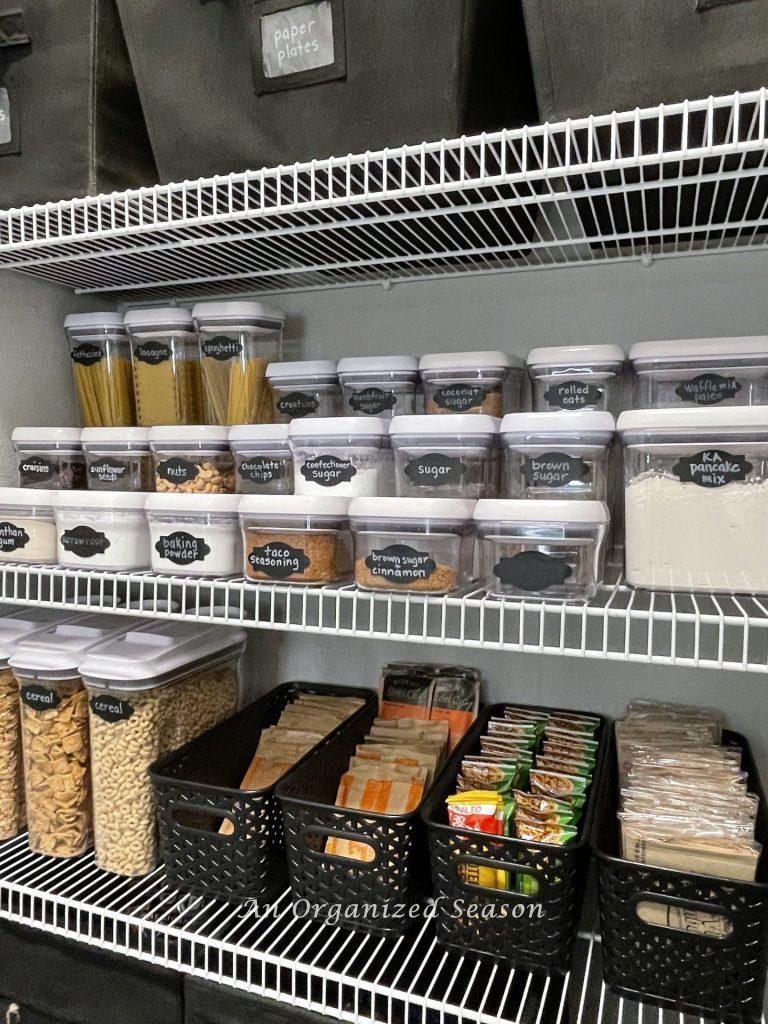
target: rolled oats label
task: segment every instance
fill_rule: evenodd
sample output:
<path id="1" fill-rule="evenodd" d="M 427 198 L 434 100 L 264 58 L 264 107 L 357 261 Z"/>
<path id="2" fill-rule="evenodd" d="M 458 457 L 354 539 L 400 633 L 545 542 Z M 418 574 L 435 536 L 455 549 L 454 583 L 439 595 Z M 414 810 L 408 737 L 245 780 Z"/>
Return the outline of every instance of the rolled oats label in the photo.
<path id="1" fill-rule="evenodd" d="M 253 548 L 248 556 L 248 561 L 254 572 L 262 574 L 274 579 L 283 579 L 304 573 L 310 567 L 310 559 L 303 550 L 281 541 L 274 541 L 261 546 Z"/>
<path id="2" fill-rule="evenodd" d="M 351 461 L 339 458 L 334 455 L 319 455 L 306 460 L 301 469 L 302 476 L 309 482 L 314 483 L 320 486 L 329 488 L 345 482 L 351 481 L 358 471 Z"/>
<path id="3" fill-rule="evenodd" d="M 41 712 L 57 708 L 61 702 L 61 697 L 57 692 L 37 684 L 22 686 L 20 690 L 20 695 L 22 702 L 35 711 Z"/>
<path id="4" fill-rule="evenodd" d="M 197 478 L 199 471 L 198 465 L 190 460 L 174 457 L 159 464 L 156 475 L 172 484 L 181 484 L 193 481 Z"/>
<path id="5" fill-rule="evenodd" d="M 693 455 L 682 458 L 672 467 L 672 472 L 682 482 L 691 482 L 703 488 L 717 488 L 731 483 L 744 481 L 754 467 L 744 456 L 732 454 L 723 450 L 703 450 Z"/>
<path id="6" fill-rule="evenodd" d="M 5 520 L 0 523 L 0 550 L 4 553 L 11 553 L 22 548 L 26 547 L 30 540 L 29 535 L 25 529 Z"/>
<path id="7" fill-rule="evenodd" d="M 583 409 L 597 405 L 601 400 L 604 394 L 604 389 L 586 381 L 570 380 L 550 386 L 544 394 L 544 398 L 550 407 L 559 408 L 565 410 Z"/>
<path id="8" fill-rule="evenodd" d="M 437 390 L 434 395 L 434 403 L 439 407 L 457 413 L 465 412 L 482 404 L 489 393 L 487 389 L 467 384 L 453 384 Z"/>
<path id="9" fill-rule="evenodd" d="M 562 585 L 572 574 L 573 570 L 563 555 L 548 555 L 544 552 L 527 550 L 510 557 L 501 557 L 492 571 L 502 584 L 513 586 L 521 590 L 536 592 L 545 590 L 553 586 Z"/>
<path id="10" fill-rule="evenodd" d="M 690 380 L 681 382 L 675 389 L 675 393 L 683 402 L 693 402 L 699 405 L 710 406 L 716 405 L 727 399 L 734 398 L 742 388 L 741 383 L 735 378 L 712 373 L 707 373 L 696 376 Z"/>
<path id="11" fill-rule="evenodd" d="M 408 461 L 404 469 L 405 474 L 412 483 L 417 485 L 438 487 L 460 483 L 467 470 L 466 464 L 456 457 L 446 455 L 442 453 L 431 453 Z"/>
<path id="12" fill-rule="evenodd" d="M 134 347 L 134 357 L 139 361 L 152 366 L 156 366 L 162 363 L 170 360 L 172 354 L 170 346 L 156 340 L 150 340 L 139 344 Z"/>
<path id="13" fill-rule="evenodd" d="M 429 553 L 419 551 L 407 545 L 395 544 L 382 549 L 374 549 L 365 559 L 365 564 L 372 576 L 382 578 L 390 582 L 408 584 L 428 579 L 435 571 L 437 567 L 436 563 Z"/>
<path id="14" fill-rule="evenodd" d="M 202 342 L 201 349 L 203 357 L 215 359 L 219 361 L 226 361 L 232 359 L 241 355 L 243 351 L 242 343 L 237 339 L 231 338 L 224 336 L 216 336 Z"/>
<path id="15" fill-rule="evenodd" d="M 301 392 L 293 392 L 278 399 L 276 404 L 279 412 L 294 419 L 299 419 L 314 414 L 319 407 L 319 400 L 313 395 Z"/>
<path id="16" fill-rule="evenodd" d="M 40 456 L 30 456 L 19 461 L 19 472 L 22 484 L 32 484 L 35 486 L 40 486 L 51 479 L 55 474 L 55 469 L 54 465 L 51 461 Z"/>
<path id="17" fill-rule="evenodd" d="M 266 456 L 260 456 L 245 459 L 240 463 L 239 472 L 242 479 L 258 485 L 266 485 L 283 479 L 286 474 L 286 461 Z"/>
<path id="18" fill-rule="evenodd" d="M 99 362 L 103 359 L 105 354 L 103 349 L 96 345 L 89 343 L 80 343 L 72 348 L 70 354 L 72 361 L 80 365 L 91 366 Z"/>
<path id="19" fill-rule="evenodd" d="M 91 463 L 88 467 L 88 473 L 89 477 L 102 483 L 116 483 L 122 480 L 126 475 L 128 468 L 128 462 L 120 462 L 114 459 L 104 458 L 95 463 Z"/>
<path id="20" fill-rule="evenodd" d="M 160 557 L 180 566 L 187 566 L 197 562 L 202 562 L 211 553 L 211 549 L 203 538 L 196 537 L 185 531 L 176 531 L 168 535 L 161 535 L 154 546 Z"/>
<path id="21" fill-rule="evenodd" d="M 104 721 L 110 724 L 128 720 L 134 713 L 134 707 L 128 702 L 111 695 L 93 695 L 90 699 L 90 708 L 92 713 Z"/>
<path id="22" fill-rule="evenodd" d="M 396 396 L 393 392 L 374 387 L 369 387 L 353 393 L 349 399 L 349 405 L 356 412 L 374 416 L 394 408 L 396 404 Z"/>
<path id="23" fill-rule="evenodd" d="M 82 558 L 87 558 L 102 554 L 111 546 L 111 542 L 103 532 L 97 531 L 88 526 L 81 525 L 65 531 L 61 536 L 61 545 L 65 550 Z"/>
<path id="24" fill-rule="evenodd" d="M 535 456 L 526 456 L 523 461 L 521 471 L 527 487 L 550 487 L 557 488 L 565 486 L 571 483 L 584 480 L 590 474 L 590 466 L 583 459 L 558 452 L 550 452 Z"/>

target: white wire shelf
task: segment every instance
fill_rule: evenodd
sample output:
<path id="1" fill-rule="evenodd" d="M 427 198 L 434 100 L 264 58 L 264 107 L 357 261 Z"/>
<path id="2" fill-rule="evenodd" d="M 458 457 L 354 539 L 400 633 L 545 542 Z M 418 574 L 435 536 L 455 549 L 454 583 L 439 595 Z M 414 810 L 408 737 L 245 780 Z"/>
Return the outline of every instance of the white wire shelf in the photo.
<path id="1" fill-rule="evenodd" d="M 613 260 L 643 260 L 707 252 L 765 249 L 768 223 L 766 89 L 752 92 L 386 150 L 17 209 L 0 213 L 0 265 L 59 282 L 86 293 L 108 292 L 125 302 L 249 292 L 264 292 L 595 263 Z"/>
<path id="2" fill-rule="evenodd" d="M 498 601 L 477 590 L 458 596 L 432 597 L 365 592 L 352 585 L 316 587 L 280 584 L 252 584 L 240 579 L 201 580 L 148 573 L 114 573 L 9 564 L 0 567 L 0 603 L 86 609 L 150 617 L 212 622 L 262 629 L 584 658 L 768 673 L 768 605 L 757 597 L 635 591 L 623 583 L 617 570 L 588 605 L 570 605 L 531 600 Z"/>

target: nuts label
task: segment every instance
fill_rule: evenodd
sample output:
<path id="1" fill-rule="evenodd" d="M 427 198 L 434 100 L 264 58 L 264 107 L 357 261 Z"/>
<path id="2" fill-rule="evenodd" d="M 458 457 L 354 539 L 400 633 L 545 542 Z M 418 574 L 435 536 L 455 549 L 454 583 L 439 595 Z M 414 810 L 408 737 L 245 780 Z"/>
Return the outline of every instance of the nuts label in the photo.
<path id="1" fill-rule="evenodd" d="M 179 484 L 190 482 L 196 479 L 199 472 L 199 468 L 197 464 L 185 459 L 174 457 L 159 464 L 157 470 L 157 475 L 170 483 Z"/>
<path id="2" fill-rule="evenodd" d="M 208 358 L 212 358 L 221 361 L 226 361 L 241 355 L 243 351 L 242 343 L 238 339 L 230 338 L 223 336 L 216 336 L 202 342 L 201 349 L 203 357 Z"/>
<path id="3" fill-rule="evenodd" d="M 716 488 L 735 482 L 743 481 L 754 467 L 744 456 L 732 454 L 723 450 L 703 450 L 693 455 L 682 458 L 672 467 L 672 471 L 681 482 L 691 482 L 701 487 Z"/>
<path id="4" fill-rule="evenodd" d="M 99 362 L 103 359 L 105 354 L 102 348 L 91 343 L 84 342 L 76 345 L 71 349 L 70 354 L 72 361 L 78 364 L 86 366 L 90 366 Z"/>
<path id="5" fill-rule="evenodd" d="M 374 416 L 394 408 L 396 404 L 396 394 L 376 387 L 369 387 L 353 393 L 349 399 L 349 405 L 355 411 Z"/>
<path id="6" fill-rule="evenodd" d="M 558 452 L 549 452 L 541 455 L 524 457 L 521 469 L 527 487 L 562 487 L 572 482 L 584 480 L 590 474 L 590 466 L 583 459 Z"/>
<path id="7" fill-rule="evenodd" d="M 196 537 L 184 531 L 177 531 L 168 535 L 161 535 L 154 546 L 160 557 L 180 566 L 187 566 L 195 562 L 202 562 L 212 551 L 203 538 Z"/>
<path id="8" fill-rule="evenodd" d="M 310 559 L 303 549 L 293 547 L 287 543 L 274 541 L 262 546 L 253 548 L 248 556 L 248 561 L 256 573 L 261 573 L 275 579 L 285 579 L 290 576 L 303 574 L 310 567 Z"/>
<path id="9" fill-rule="evenodd" d="M 129 702 L 117 698 L 111 695 L 93 695 L 90 699 L 90 708 L 92 713 L 104 721 L 111 724 L 128 720 L 134 713 L 134 708 Z"/>
<path id="10" fill-rule="evenodd" d="M 509 557 L 501 557 L 492 571 L 502 584 L 513 586 L 518 589 L 533 592 L 539 592 L 556 585 L 561 585 L 572 575 L 573 569 L 567 562 L 564 555 L 548 555 L 542 551 L 526 550 Z"/>
<path id="11" fill-rule="evenodd" d="M 5 520 L 0 523 L 0 550 L 4 553 L 9 553 L 23 548 L 29 543 L 30 538 L 25 529 Z"/>
<path id="12" fill-rule="evenodd" d="M 29 707 L 35 711 L 41 712 L 57 708 L 61 702 L 61 697 L 57 692 L 37 684 L 30 685 L 21 687 L 20 692 L 21 700 Z"/>
<path id="13" fill-rule="evenodd" d="M 467 384 L 453 384 L 437 390 L 434 395 L 434 402 L 438 407 L 447 409 L 452 412 L 461 413 L 473 408 L 480 406 L 488 395 L 488 389 Z"/>
<path id="14" fill-rule="evenodd" d="M 735 378 L 712 373 L 707 373 L 696 376 L 690 380 L 681 382 L 675 389 L 675 394 L 683 401 L 693 402 L 700 405 L 709 406 L 716 405 L 727 399 L 735 397 L 741 389 L 741 383 Z"/>
<path id="15" fill-rule="evenodd" d="M 115 483 L 123 479 L 127 472 L 128 466 L 128 462 L 119 462 L 113 459 L 104 458 L 95 463 L 91 463 L 88 467 L 88 474 L 90 478 L 97 480 L 102 483 Z"/>
<path id="16" fill-rule="evenodd" d="M 80 525 L 65 531 L 61 536 L 60 543 L 65 550 L 83 558 L 88 558 L 103 553 L 111 546 L 111 542 L 103 532 L 93 530 L 90 526 Z"/>
<path id="17" fill-rule="evenodd" d="M 382 549 L 373 549 L 365 560 L 365 564 L 373 577 L 381 577 L 392 583 L 410 583 L 428 579 L 436 570 L 436 563 L 427 552 L 421 552 L 407 545 L 395 544 Z"/>
<path id="18" fill-rule="evenodd" d="M 566 410 L 583 409 L 597 405 L 603 397 L 604 389 L 586 381 L 574 380 L 569 380 L 550 386 L 544 394 L 544 398 L 549 406 Z"/>
<path id="19" fill-rule="evenodd" d="M 242 479 L 258 485 L 265 485 L 283 479 L 286 474 L 286 461 L 267 456 L 260 456 L 245 459 L 240 463 L 239 472 Z"/>
<path id="20" fill-rule="evenodd" d="M 172 354 L 170 346 L 156 340 L 149 340 L 135 346 L 133 352 L 136 359 L 141 362 L 154 366 L 170 360 Z"/>
<path id="21" fill-rule="evenodd" d="M 430 453 L 407 462 L 404 469 L 405 474 L 412 483 L 421 486 L 431 486 L 438 487 L 460 483 L 467 470 L 467 466 L 459 458 L 439 453 Z"/>
<path id="22" fill-rule="evenodd" d="M 19 472 L 21 480 L 23 484 L 33 484 L 38 487 L 44 482 L 50 480 L 54 475 L 55 471 L 54 466 L 51 461 L 39 456 L 31 456 L 21 460 L 19 464 Z"/>
<path id="23" fill-rule="evenodd" d="M 319 400 L 313 395 L 301 392 L 293 392 L 279 398 L 276 403 L 278 411 L 283 415 L 289 416 L 293 419 L 299 419 L 311 415 L 316 412 L 319 407 Z"/>
<path id="24" fill-rule="evenodd" d="M 329 488 L 344 482 L 350 482 L 358 471 L 349 460 L 341 459 L 333 455 L 319 455 L 306 460 L 301 469 L 301 474 L 307 481 Z"/>

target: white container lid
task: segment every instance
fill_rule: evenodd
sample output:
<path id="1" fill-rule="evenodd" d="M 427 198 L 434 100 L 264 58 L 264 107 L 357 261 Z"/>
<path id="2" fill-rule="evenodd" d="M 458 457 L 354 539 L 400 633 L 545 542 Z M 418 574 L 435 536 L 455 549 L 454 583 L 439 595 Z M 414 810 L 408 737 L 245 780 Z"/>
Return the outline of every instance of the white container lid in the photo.
<path id="1" fill-rule="evenodd" d="M 268 365 L 265 372 L 266 379 L 291 379 L 311 377 L 337 377 L 337 363 L 332 360 L 306 360 L 304 361 L 272 362 Z"/>
<path id="2" fill-rule="evenodd" d="M 619 416 L 617 430 L 622 438 L 632 433 L 659 433 L 674 437 L 687 434 L 716 435 L 763 435 L 768 432 L 768 406 L 734 406 L 717 408 L 664 408 L 624 411 Z"/>
<path id="3" fill-rule="evenodd" d="M 442 415 L 406 415 L 396 416 L 391 420 L 390 435 L 454 436 L 459 435 L 493 435 L 498 434 L 500 419 L 484 414 L 467 414 L 458 413 Z"/>
<path id="4" fill-rule="evenodd" d="M 191 330 L 193 326 L 192 315 L 189 310 L 183 307 L 150 307 L 129 310 L 125 313 L 124 322 L 126 327 L 157 326 L 181 326 Z"/>
<path id="5" fill-rule="evenodd" d="M 267 424 L 237 425 L 229 428 L 228 439 L 231 444 L 236 444 L 259 441 L 269 441 L 286 442 L 288 438 L 288 423 L 282 424 Z"/>
<path id="6" fill-rule="evenodd" d="M 34 506 L 44 508 L 51 508 L 55 505 L 57 496 L 61 492 L 53 490 L 34 488 L 2 487 L 0 491 L 0 506 L 14 506 L 22 508 L 29 508 Z"/>
<path id="7" fill-rule="evenodd" d="M 50 442 L 56 444 L 64 443 L 79 445 L 81 438 L 81 428 L 51 427 L 17 427 L 12 432 L 11 439 L 15 444 L 24 443 L 33 443 Z"/>
<path id="8" fill-rule="evenodd" d="M 295 419 L 290 422 L 288 435 L 290 439 L 334 436 L 345 437 L 386 436 L 389 431 L 389 421 L 378 417 L 358 417 L 340 416 L 338 417 L 323 417 Z"/>
<path id="9" fill-rule="evenodd" d="M 347 517 L 352 499 L 348 497 L 327 495 L 284 495 L 267 494 L 242 496 L 239 500 L 239 515 L 269 516 L 274 515 L 324 515 L 338 517 Z"/>
<path id="10" fill-rule="evenodd" d="M 143 511 L 146 498 L 146 494 L 139 492 L 123 492 L 72 490 L 59 490 L 56 495 L 55 504 L 55 509 L 74 509 L 110 511 L 122 510 L 127 511 Z"/>
<path id="11" fill-rule="evenodd" d="M 363 373 L 368 372 L 373 374 L 382 373 L 398 373 L 407 372 L 415 374 L 418 372 L 418 361 L 416 357 L 408 356 L 375 356 L 373 357 L 344 357 L 338 363 L 338 373 Z"/>
<path id="12" fill-rule="evenodd" d="M 505 370 L 511 368 L 522 368 L 522 360 L 515 356 L 511 356 L 499 351 L 480 351 L 476 352 L 436 353 L 423 355 L 419 362 L 419 371 L 444 370 L 471 371 L 481 369 L 496 369 Z"/>
<path id="13" fill-rule="evenodd" d="M 165 492 L 145 495 L 144 506 L 147 512 L 175 512 L 180 514 L 191 513 L 209 513 L 236 514 L 238 510 L 239 496 L 226 494 L 197 494 L 178 492 Z"/>
<path id="14" fill-rule="evenodd" d="M 192 315 L 195 322 L 204 321 L 211 323 L 236 325 L 241 322 L 249 322 L 255 320 L 274 321 L 277 326 L 284 324 L 285 314 L 281 311 L 267 307 L 261 303 L 253 301 L 224 300 L 226 301 L 209 301 L 197 303 L 193 306 Z"/>
<path id="15" fill-rule="evenodd" d="M 436 520 L 461 520 L 468 521 L 472 519 L 476 501 L 466 499 L 387 497 L 381 498 L 359 497 L 352 500 L 349 510 L 349 517 L 389 519 L 400 521 L 429 519 Z"/>
<path id="16" fill-rule="evenodd" d="M 150 428 L 138 427 L 94 427 L 81 430 L 81 440 L 83 444 L 96 444 L 100 443 L 114 445 L 124 444 L 133 446 L 137 445 L 149 447 Z"/>
<path id="17" fill-rule="evenodd" d="M 209 442 L 219 444 L 226 444 L 228 440 L 228 428 L 224 426 L 206 425 L 163 425 L 149 428 L 149 442 L 153 445 L 160 445 L 164 443 L 191 442 Z"/>
<path id="18" fill-rule="evenodd" d="M 502 435 L 520 436 L 553 434 L 560 435 L 568 433 L 572 434 L 593 433 L 606 435 L 606 442 L 614 433 L 616 426 L 613 414 L 603 411 L 580 410 L 576 411 L 519 413 L 508 414 L 501 420 L 500 431 Z"/>
<path id="19" fill-rule="evenodd" d="M 0 667 L 7 667 L 9 659 L 16 653 L 19 642 L 33 634 L 49 627 L 75 618 L 77 614 L 71 610 L 65 610 L 40 607 L 30 607 L 0 618 Z"/>
<path id="20" fill-rule="evenodd" d="M 474 521 L 505 522 L 515 523 L 580 524 L 605 525 L 611 520 L 607 505 L 600 501 L 544 500 L 508 499 L 481 499 L 477 502 L 474 514 Z"/>
<path id="21" fill-rule="evenodd" d="M 759 356 L 768 357 L 768 336 L 743 336 L 739 337 L 728 337 L 639 342 L 632 345 L 629 351 L 629 358 L 632 363 L 646 363 L 653 364 L 657 362 L 682 361 L 694 363 L 715 358 L 721 358 L 724 365 L 735 359 L 751 356 Z"/>
<path id="22" fill-rule="evenodd" d="M 18 645 L 15 653 L 10 659 L 10 665 L 19 675 L 39 677 L 52 680 L 61 680 L 79 676 L 79 665 L 90 648 L 136 627 L 142 621 L 123 616 L 110 616 L 99 613 L 78 616 L 68 622 L 56 624 L 37 632 Z"/>
<path id="23" fill-rule="evenodd" d="M 124 329 L 124 318 L 122 314 L 112 311 L 106 312 L 89 312 L 70 314 L 65 317 L 64 324 L 65 329 L 75 330 L 80 329 L 99 328 Z"/>
<path id="24" fill-rule="evenodd" d="M 91 648 L 79 664 L 80 673 L 86 686 L 99 689 L 142 690 L 172 681 L 179 673 L 199 663 L 226 658 L 241 652 L 247 636 L 243 629 L 172 621 L 168 622 L 152 622 L 121 636 L 113 638 Z"/>
<path id="25" fill-rule="evenodd" d="M 527 365 L 558 366 L 578 367 L 584 365 L 612 363 L 624 363 L 626 357 L 624 351 L 616 344 L 596 344 L 594 345 L 581 345 L 546 347 L 536 347 L 529 351 L 527 358 Z"/>

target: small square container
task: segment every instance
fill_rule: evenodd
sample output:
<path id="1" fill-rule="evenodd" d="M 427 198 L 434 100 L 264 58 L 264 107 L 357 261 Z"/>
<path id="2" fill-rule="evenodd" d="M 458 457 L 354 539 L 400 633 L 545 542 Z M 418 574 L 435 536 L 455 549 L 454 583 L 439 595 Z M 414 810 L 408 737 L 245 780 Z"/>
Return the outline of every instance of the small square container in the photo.
<path id="1" fill-rule="evenodd" d="M 154 471 L 149 442 L 149 429 L 142 427 L 127 428 L 85 428 L 81 435 L 86 468 L 87 488 L 92 491 L 148 492 L 154 491 Z"/>
<path id="2" fill-rule="evenodd" d="M 152 307 L 144 309 L 133 309 L 126 312 L 124 321 L 130 339 L 137 422 L 140 427 L 174 424 L 181 425 L 199 423 L 202 418 L 202 400 L 199 344 L 190 311 L 179 307 Z"/>
<path id="3" fill-rule="evenodd" d="M 610 521 L 607 505 L 597 501 L 533 501 L 509 499 L 478 501 L 474 516 L 479 541 L 480 581 L 490 595 L 502 598 L 534 598 L 570 602 L 585 602 L 594 596 L 603 576 L 605 542 Z"/>
<path id="4" fill-rule="evenodd" d="M 229 446 L 228 431 L 224 426 L 158 426 L 150 429 L 149 440 L 155 468 L 155 491 L 162 492 L 229 494 L 234 493 L 234 470 L 232 453 Z"/>
<path id="5" fill-rule="evenodd" d="M 270 422 L 274 419 L 272 393 L 265 375 L 268 364 L 281 357 L 284 314 L 267 308 L 258 302 L 229 300 L 197 303 L 191 312 L 199 338 L 205 423 L 217 425 Z"/>
<path id="6" fill-rule="evenodd" d="M 294 420 L 290 423 L 288 436 L 294 463 L 294 490 L 297 495 L 334 495 L 350 497 L 364 496 L 373 497 L 390 493 L 391 483 L 391 452 L 389 442 L 389 421 L 379 418 L 337 417 L 307 420 Z"/>
<path id="7" fill-rule="evenodd" d="M 148 569 L 150 565 L 149 535 L 144 510 L 145 494 L 137 493 L 59 492 L 54 510 L 57 531 L 58 561 L 63 567 L 114 571 L 119 572 Z"/>
<path id="8" fill-rule="evenodd" d="M 166 574 L 216 578 L 239 575 L 242 568 L 242 545 L 237 513 L 239 498 L 234 495 L 180 494 L 152 494 L 146 498 L 146 511 L 151 543 L 151 567 L 153 571 Z"/>
<path id="9" fill-rule="evenodd" d="M 236 712 L 239 690 L 239 662 L 245 643 L 245 631 L 196 623 L 153 622 L 122 636 L 94 647 L 80 663 L 80 671 L 88 693 L 88 713 L 91 750 L 96 861 L 102 869 L 124 876 L 145 876 L 155 867 L 157 857 L 156 808 L 149 770 L 155 760 L 180 747 Z"/>
<path id="10" fill-rule="evenodd" d="M 287 424 L 256 424 L 231 427 L 229 431 L 229 443 L 234 459 L 235 489 L 238 494 L 293 494 L 293 460 L 290 449 Z"/>
<path id="11" fill-rule="evenodd" d="M 350 499 L 333 495 L 260 495 L 240 498 L 239 512 L 244 544 L 244 576 L 252 582 L 291 583 L 322 585 L 341 582 L 350 579 L 353 570 L 352 543 L 348 515 Z"/>
<path id="12" fill-rule="evenodd" d="M 546 412 L 510 414 L 501 422 L 500 433 L 506 456 L 506 496 L 510 498 L 545 499 L 608 500 L 608 472 L 609 450 L 614 438 L 615 422 L 611 414 L 604 411 L 579 411 L 575 412 Z"/>
<path id="13" fill-rule="evenodd" d="M 272 389 L 276 422 L 287 424 L 292 420 L 310 417 L 329 417 L 339 415 L 341 410 L 341 394 L 335 361 L 329 360 L 273 362 L 266 368 L 266 377 Z"/>
<path id="14" fill-rule="evenodd" d="M 635 404 L 637 408 L 669 408 L 768 405 L 768 335 L 664 341 L 637 342 L 630 348 L 629 357 L 634 377 Z"/>
<path id="15" fill-rule="evenodd" d="M 42 489 L 0 488 L 0 561 L 33 564 L 54 564 L 57 560 L 57 534 L 54 517 L 54 505 L 57 492 Z"/>
<path id="16" fill-rule="evenodd" d="M 64 490 L 86 488 L 86 470 L 79 428 L 51 427 L 22 427 L 13 429 L 11 439 L 16 455 L 20 487 L 25 488 Z"/>
<path id="17" fill-rule="evenodd" d="M 625 354 L 619 346 L 612 344 L 536 347 L 528 353 L 527 366 L 532 385 L 533 410 L 537 412 L 593 410 L 604 410 L 615 408 L 620 377 L 625 363 Z"/>
<path id="18" fill-rule="evenodd" d="M 768 407 L 739 407 L 724 408 L 648 409 L 621 413 L 617 427 L 624 449 L 625 541 L 626 581 L 635 587 L 671 590 L 768 594 L 768 547 L 764 541 L 768 517 Z"/>
<path id="19" fill-rule="evenodd" d="M 506 412 L 517 411 L 520 407 L 520 393 L 523 365 L 521 360 L 496 351 L 427 354 L 420 358 L 419 369 L 424 392 L 426 414 L 482 414 L 499 418 Z"/>
<path id="20" fill-rule="evenodd" d="M 416 407 L 416 391 L 419 378 L 417 358 L 409 356 L 351 357 L 341 359 L 338 364 L 338 374 L 343 394 L 344 415 L 373 416 L 389 419 L 396 415 L 414 414 Z"/>
<path id="21" fill-rule="evenodd" d="M 130 346 L 122 314 L 114 312 L 68 314 L 64 322 L 65 331 L 68 339 L 75 386 L 84 427 L 132 426 L 136 421 Z"/>
<path id="22" fill-rule="evenodd" d="M 399 497 L 430 497 L 476 499 L 496 496 L 497 465 L 496 448 L 499 420 L 490 416 L 471 414 L 456 414 L 437 417 L 428 415 L 398 416 L 391 421 L 390 434 L 395 463 L 395 494 Z"/>
<path id="23" fill-rule="evenodd" d="M 476 502 L 461 499 L 401 498 L 353 498 L 349 512 L 355 548 L 355 583 L 363 589 L 428 594 L 445 594 L 464 588 L 471 581 L 474 545 L 473 513 Z"/>

